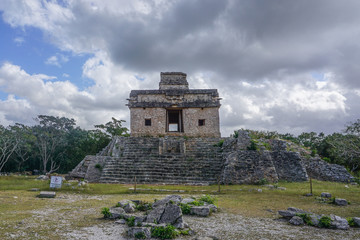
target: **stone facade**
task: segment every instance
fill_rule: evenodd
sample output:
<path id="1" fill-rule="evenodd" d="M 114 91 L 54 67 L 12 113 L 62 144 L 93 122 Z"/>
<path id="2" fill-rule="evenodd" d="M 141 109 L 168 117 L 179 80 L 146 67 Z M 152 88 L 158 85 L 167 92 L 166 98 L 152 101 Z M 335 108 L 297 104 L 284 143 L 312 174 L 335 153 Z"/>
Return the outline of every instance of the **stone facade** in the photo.
<path id="1" fill-rule="evenodd" d="M 164 136 L 180 136 L 203 137 L 220 137 L 219 118 L 220 99 L 216 89 L 189 89 L 185 73 L 171 72 L 169 73 L 161 73 L 161 80 L 159 86 L 159 90 L 131 90 L 128 106 L 130 110 L 130 128 L 131 136 L 137 137 L 140 136 L 151 136 L 155 137 Z"/>

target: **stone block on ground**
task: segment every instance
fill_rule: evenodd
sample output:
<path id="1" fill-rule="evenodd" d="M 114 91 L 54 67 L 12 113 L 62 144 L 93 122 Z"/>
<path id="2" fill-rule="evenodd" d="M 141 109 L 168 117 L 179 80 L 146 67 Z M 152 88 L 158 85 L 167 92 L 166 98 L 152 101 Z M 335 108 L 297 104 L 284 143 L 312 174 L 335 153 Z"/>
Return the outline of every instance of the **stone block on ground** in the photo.
<path id="1" fill-rule="evenodd" d="M 34 192 L 39 191 L 41 190 L 38 188 L 32 188 L 28 190 L 31 191 L 36 191 Z"/>
<path id="2" fill-rule="evenodd" d="M 322 194 L 321 192 L 321 197 L 324 198 L 331 198 L 331 194 L 327 192 L 323 192 Z"/>
<path id="3" fill-rule="evenodd" d="M 344 230 L 346 230 L 350 228 L 350 227 L 347 220 L 346 219 L 335 215 L 332 215 L 330 216 L 332 220 L 331 225 L 333 227 L 337 229 Z"/>
<path id="4" fill-rule="evenodd" d="M 123 208 L 119 207 L 112 207 L 114 208 L 110 208 L 109 211 L 111 213 L 111 217 L 109 218 L 115 219 L 122 218 L 124 216 L 125 212 Z"/>
<path id="5" fill-rule="evenodd" d="M 153 203 L 152 207 L 155 208 L 161 205 L 164 205 L 170 202 L 177 204 L 181 202 L 182 199 L 181 196 L 177 195 L 170 195 L 168 196 L 163 199 L 157 201 Z"/>
<path id="6" fill-rule="evenodd" d="M 304 223 L 303 219 L 302 218 L 298 216 L 295 216 L 291 218 L 289 222 L 290 224 L 298 226 L 299 225 L 303 225 Z"/>
<path id="7" fill-rule="evenodd" d="M 141 237 L 145 237 L 146 239 L 151 238 L 151 228 L 149 227 L 130 227 L 128 231 L 128 236 L 129 236 L 136 239 L 140 239 Z"/>
<path id="8" fill-rule="evenodd" d="M 202 217 L 205 217 L 209 216 L 210 212 L 210 207 L 206 206 L 193 206 L 195 207 L 191 207 L 190 212 L 190 214 Z"/>
<path id="9" fill-rule="evenodd" d="M 125 219 L 120 219 L 114 222 L 117 224 L 120 224 L 125 225 L 127 223 Z"/>
<path id="10" fill-rule="evenodd" d="M 181 203 L 186 204 L 187 204 L 191 203 L 195 201 L 195 199 L 191 198 L 186 198 L 182 200 Z"/>
<path id="11" fill-rule="evenodd" d="M 316 214 L 311 214 L 309 215 L 310 219 L 310 220 L 313 226 L 319 226 L 319 221 L 321 217 L 322 216 L 320 216 Z"/>
<path id="12" fill-rule="evenodd" d="M 360 217 L 353 217 L 353 220 L 356 226 L 359 227 L 360 227 Z"/>
<path id="13" fill-rule="evenodd" d="M 279 210 L 278 212 L 281 216 L 285 218 L 290 219 L 295 216 L 297 215 L 295 214 L 307 213 L 307 212 L 301 209 L 299 209 L 294 207 L 290 207 L 286 210 Z"/>
<path id="14" fill-rule="evenodd" d="M 56 194 L 56 192 L 50 191 L 41 191 L 39 195 L 37 196 L 40 198 L 55 198 Z"/>
<path id="15" fill-rule="evenodd" d="M 134 203 L 133 202 L 129 202 L 128 204 L 124 206 L 124 209 L 126 213 L 132 213 L 136 211 L 136 207 Z"/>
<path id="16" fill-rule="evenodd" d="M 335 198 L 335 199 L 334 203 L 339 206 L 346 206 L 348 204 L 347 200 L 338 198 Z"/>
<path id="17" fill-rule="evenodd" d="M 182 213 L 181 209 L 178 205 L 174 204 L 168 203 L 165 208 L 163 213 L 159 221 L 160 225 L 162 223 L 166 223 L 174 225 L 175 224 L 179 222 L 177 221 L 181 221 L 182 222 Z M 180 219 L 181 217 L 181 220 Z"/>

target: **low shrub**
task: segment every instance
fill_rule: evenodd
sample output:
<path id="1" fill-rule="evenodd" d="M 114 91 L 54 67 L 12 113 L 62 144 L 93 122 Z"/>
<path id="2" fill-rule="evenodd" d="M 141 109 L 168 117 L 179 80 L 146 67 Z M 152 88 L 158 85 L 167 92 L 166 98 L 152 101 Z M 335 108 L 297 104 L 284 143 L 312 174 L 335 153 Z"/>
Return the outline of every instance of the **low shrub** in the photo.
<path id="1" fill-rule="evenodd" d="M 144 232 L 138 232 L 133 236 L 137 239 L 146 239 L 146 236 Z"/>
<path id="2" fill-rule="evenodd" d="M 125 221 L 127 221 L 127 225 L 130 227 L 134 227 L 135 225 L 135 217 L 133 216 L 129 218 Z"/>
<path id="3" fill-rule="evenodd" d="M 101 164 L 97 163 L 95 166 L 95 168 L 100 170 L 101 172 L 103 168 L 103 166 Z"/>
<path id="4" fill-rule="evenodd" d="M 204 204 L 204 202 L 202 201 L 198 201 L 196 200 L 192 202 L 189 204 L 196 206 L 203 206 Z"/>
<path id="5" fill-rule="evenodd" d="M 324 228 L 330 228 L 331 224 L 331 218 L 328 216 L 322 216 L 319 221 L 319 227 Z"/>
<path id="6" fill-rule="evenodd" d="M 251 150 L 256 151 L 258 150 L 257 142 L 255 140 L 251 140 L 250 142 L 250 146 L 247 147 L 247 150 Z"/>
<path id="7" fill-rule="evenodd" d="M 178 234 L 178 233 L 175 228 L 175 227 L 171 225 L 167 225 L 166 227 L 160 226 L 161 227 L 156 227 L 152 228 L 151 232 L 151 236 L 156 238 L 165 239 L 171 239 L 175 238 Z"/>
<path id="8" fill-rule="evenodd" d="M 256 185 L 264 185 L 269 184 L 269 181 L 265 178 L 263 178 L 259 180 L 256 182 Z"/>
<path id="9" fill-rule="evenodd" d="M 299 214 L 295 214 L 298 216 L 302 218 L 305 224 L 312 226 L 314 225 L 312 222 L 310 217 L 309 214 L 303 213 Z"/>
<path id="10" fill-rule="evenodd" d="M 181 203 L 179 204 L 181 205 L 179 205 L 183 214 L 187 215 L 191 213 L 190 212 L 191 206 L 187 204 Z"/>
<path id="11" fill-rule="evenodd" d="M 206 202 L 210 204 L 214 204 L 215 202 L 215 198 L 210 196 L 211 195 L 204 195 L 206 196 L 202 196 L 199 200 L 203 202 Z"/>
<path id="12" fill-rule="evenodd" d="M 110 213 L 110 209 L 106 207 L 103 207 L 101 212 L 104 216 L 104 218 L 109 218 L 113 215 Z"/>
<path id="13" fill-rule="evenodd" d="M 142 202 L 139 204 L 137 204 L 135 208 L 139 211 L 144 211 L 151 210 L 152 208 L 152 204 L 147 202 Z"/>
<path id="14" fill-rule="evenodd" d="M 354 227 L 356 227 L 356 224 L 353 218 L 349 217 L 348 219 L 347 217 L 347 220 L 349 224 L 349 226 Z"/>

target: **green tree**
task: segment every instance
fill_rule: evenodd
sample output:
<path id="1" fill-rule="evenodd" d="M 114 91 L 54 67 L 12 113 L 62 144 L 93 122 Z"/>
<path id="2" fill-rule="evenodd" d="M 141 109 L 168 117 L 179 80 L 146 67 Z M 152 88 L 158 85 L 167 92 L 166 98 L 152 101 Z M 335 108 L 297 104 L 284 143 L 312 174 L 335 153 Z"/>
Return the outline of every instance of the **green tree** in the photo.
<path id="1" fill-rule="evenodd" d="M 65 152 L 65 149 L 67 145 L 66 136 L 70 131 L 74 129 L 75 123 L 75 119 L 70 119 L 63 117 L 57 117 L 44 115 L 40 115 L 35 119 L 39 124 L 33 127 L 33 132 L 37 140 L 36 143 L 41 161 L 42 165 L 42 171 L 45 173 L 50 173 L 56 171 L 60 168 L 60 161 Z"/>
<path id="2" fill-rule="evenodd" d="M 95 125 L 95 128 L 101 129 L 102 131 L 111 137 L 118 136 L 129 136 L 128 131 L 129 131 L 128 128 L 122 126 L 122 123 L 126 121 L 124 120 L 117 120 L 116 118 L 112 117 L 112 121 L 110 121 L 104 125 L 105 124 Z"/>

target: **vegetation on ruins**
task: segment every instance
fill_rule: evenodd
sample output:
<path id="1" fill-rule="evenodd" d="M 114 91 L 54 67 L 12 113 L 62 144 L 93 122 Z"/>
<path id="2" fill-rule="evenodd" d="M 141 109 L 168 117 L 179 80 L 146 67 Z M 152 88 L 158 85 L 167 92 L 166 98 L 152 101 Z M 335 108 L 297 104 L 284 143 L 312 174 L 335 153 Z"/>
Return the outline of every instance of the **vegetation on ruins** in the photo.
<path id="1" fill-rule="evenodd" d="M 125 120 L 120 120 L 113 118 L 108 122 L 104 124 L 95 125 L 95 130 L 84 130 L 77 126 L 75 120 L 62 117 L 40 115 L 35 118 L 36 124 L 32 126 L 28 126 L 21 124 L 15 124 L 7 127 L 0 125 L 0 172 L 17 172 L 39 170 L 39 173 L 50 173 L 52 172 L 65 173 L 71 170 L 87 155 L 94 155 L 106 146 L 110 141 L 113 136 L 129 136 L 128 129 L 122 126 Z M 261 149 L 272 150 L 269 142 L 273 139 L 283 139 L 291 143 L 289 147 L 289 151 L 297 151 L 302 148 L 308 157 L 319 155 L 324 160 L 330 163 L 336 163 L 344 166 L 356 176 L 360 174 L 360 119 L 346 125 L 343 131 L 327 135 L 313 132 L 303 133 L 297 136 L 289 133 L 281 134 L 275 131 L 261 131 L 247 130 L 251 139 L 249 150 L 257 150 Z M 221 147 L 224 142 L 223 138 L 216 146 Z M 238 132 L 234 131 L 233 137 L 238 138 Z M 101 171 L 101 165 L 97 168 Z"/>
<path id="2" fill-rule="evenodd" d="M 339 164 L 345 166 L 349 171 L 358 176 L 360 172 L 360 118 L 357 121 L 348 123 L 342 132 L 338 133 L 338 132 L 326 135 L 324 133 L 304 132 L 297 136 L 289 133 L 281 134 L 275 131 L 264 131 L 248 130 L 251 141 L 248 150 L 258 150 L 260 145 L 261 146 L 270 151 L 269 146 L 266 140 L 279 139 L 286 140 L 297 145 L 297 147 L 301 147 L 309 153 L 308 156 L 314 156 L 319 155 L 324 160 L 330 163 Z M 238 136 L 238 132 L 235 131 L 232 137 L 237 138 Z M 291 151 L 297 151 L 296 147 L 288 149 Z"/>

